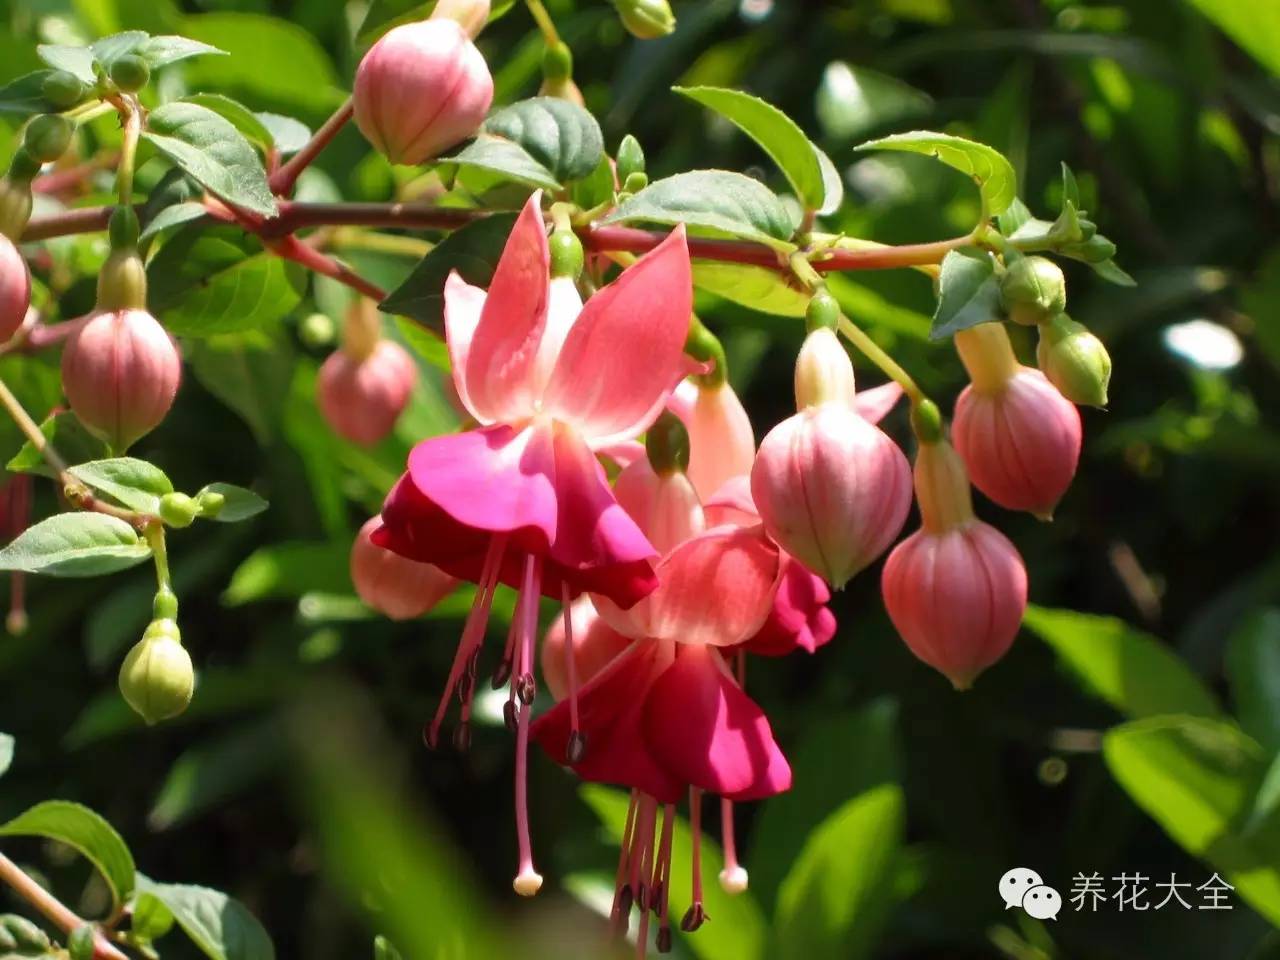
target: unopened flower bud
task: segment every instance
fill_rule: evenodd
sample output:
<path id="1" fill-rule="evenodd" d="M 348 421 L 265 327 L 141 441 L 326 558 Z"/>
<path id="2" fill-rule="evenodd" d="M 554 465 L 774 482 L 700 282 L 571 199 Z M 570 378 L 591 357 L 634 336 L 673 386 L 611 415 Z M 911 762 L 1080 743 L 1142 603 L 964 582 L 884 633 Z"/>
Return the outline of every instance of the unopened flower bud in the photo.
<path id="1" fill-rule="evenodd" d="M 96 308 L 101 311 L 132 310 L 142 310 L 146 307 L 147 289 L 147 279 L 145 267 L 138 253 L 132 248 L 113 249 L 98 274 Z"/>
<path id="2" fill-rule="evenodd" d="M 668 35 L 674 31 L 676 24 L 675 16 L 667 0 L 612 0 L 624 27 L 634 36 L 640 39 L 655 39 Z"/>
<path id="3" fill-rule="evenodd" d="M 547 45 L 544 51 L 542 61 L 542 73 L 545 80 L 565 80 L 572 78 L 573 68 L 573 60 L 572 53 L 568 45 L 562 42 Z"/>
<path id="4" fill-rule="evenodd" d="M 357 593 L 366 604 L 394 620 L 412 619 L 428 612 L 456 588 L 458 581 L 433 565 L 412 560 L 373 543 L 371 535 L 382 523 L 378 516 L 365 523 L 355 538 L 350 555 L 350 573 Z"/>
<path id="5" fill-rule="evenodd" d="M 851 406 L 856 392 L 854 373 L 852 363 L 845 349 L 832 329 L 820 326 L 807 336 L 797 357 L 794 378 L 794 385 L 797 409 L 802 410 L 825 403 L 832 403 Z"/>
<path id="6" fill-rule="evenodd" d="M 85 98 L 87 91 L 85 84 L 73 74 L 66 71 L 56 70 L 43 80 L 42 89 L 43 96 L 51 105 L 60 110 L 65 110 L 76 106 Z"/>
<path id="7" fill-rule="evenodd" d="M 23 325 L 30 305 L 30 276 L 25 262 L 19 251 L 7 237 L 0 233 L 0 342 L 9 340 Z"/>
<path id="8" fill-rule="evenodd" d="M 487 23 L 490 15 L 491 7 L 489 0 L 438 0 L 430 19 L 450 19 L 458 23 L 472 40 L 478 35 Z"/>
<path id="9" fill-rule="evenodd" d="M 140 225 L 136 212 L 129 206 L 119 206 L 112 212 L 108 225 L 108 234 L 111 246 L 114 251 L 126 251 L 131 250 L 137 246 L 140 233 Z"/>
<path id="10" fill-rule="evenodd" d="M 184 713 L 192 698 L 195 679 L 191 658 L 180 642 L 180 632 L 175 620 L 159 619 L 151 622 L 140 642 L 131 649 L 120 670 L 119 687 L 126 701 L 150 725 Z"/>
<path id="11" fill-rule="evenodd" d="M 93 925 L 89 923 L 81 923 L 68 935 L 67 946 L 68 960 L 93 960 L 96 947 L 95 933 Z"/>
<path id="12" fill-rule="evenodd" d="M 70 144 L 74 128 L 70 121 L 58 114 L 47 114 L 34 117 L 28 124 L 24 133 L 24 145 L 34 158 L 44 164 L 55 161 L 65 153 Z"/>
<path id="13" fill-rule="evenodd" d="M 620 143 L 617 151 L 616 162 L 616 175 L 619 180 L 624 182 L 632 173 L 644 173 L 646 169 L 646 162 L 643 150 L 638 140 L 632 134 L 626 134 Z"/>
<path id="14" fill-rule="evenodd" d="M 635 194 L 646 188 L 648 184 L 648 177 L 646 173 L 642 172 L 633 172 L 626 177 L 622 187 L 622 192 L 629 194 Z"/>
<path id="15" fill-rule="evenodd" d="M 366 138 L 394 164 L 421 164 L 476 133 L 493 99 L 493 82 L 486 63 L 461 26 L 449 18 L 401 25 L 388 32 L 366 53 L 356 73 L 353 96 L 355 121 Z"/>
<path id="16" fill-rule="evenodd" d="M 307 315 L 298 325 L 298 336 L 303 344 L 313 349 L 329 346 L 333 343 L 337 332 L 336 324 L 329 315 L 317 312 Z"/>
<path id="17" fill-rule="evenodd" d="M 664 412 L 647 431 L 645 441 L 646 452 L 649 463 L 659 476 L 673 472 L 685 472 L 688 466 L 690 451 L 690 439 L 687 429 L 681 420 L 670 412 Z"/>
<path id="18" fill-rule="evenodd" d="M 1076 404 L 1102 408 L 1106 406 L 1112 363 L 1105 346 L 1084 326 L 1064 314 L 1040 328 L 1040 338 L 1037 350 L 1037 362 L 1040 369 L 1065 398 Z"/>
<path id="19" fill-rule="evenodd" d="M 0 917 L 0 927 L 7 935 L 7 939 L 12 941 L 16 950 L 21 954 L 31 956 L 41 956 L 51 949 L 51 940 L 43 930 L 27 918 L 12 913 Z"/>
<path id="20" fill-rule="evenodd" d="M 1009 266 L 1000 284 L 1001 305 L 1009 319 L 1021 324 L 1032 326 L 1046 322 L 1066 308 L 1066 286 L 1063 271 L 1052 261 L 1039 255 L 1019 258 Z"/>
<path id="21" fill-rule="evenodd" d="M 335 432 L 349 441 L 366 446 L 373 445 L 389 434 L 408 401 L 417 378 L 417 367 L 412 357 L 399 345 L 389 340 L 380 340 L 366 357 L 358 360 L 345 350 L 334 351 L 322 365 L 317 382 L 317 397 L 322 414 Z"/>
<path id="22" fill-rule="evenodd" d="M 126 309 L 95 313 L 68 338 L 61 361 L 64 390 L 72 410 L 86 426 L 106 440 L 115 452 L 123 452 L 135 441 L 158 426 L 171 408 L 181 378 L 181 360 L 177 347 L 162 326 L 146 310 Z"/>
<path id="23" fill-rule="evenodd" d="M 183 493 L 172 492 L 161 496 L 159 508 L 160 516 L 166 525 L 176 528 L 184 528 L 192 524 L 201 511 L 195 499 Z"/>
<path id="24" fill-rule="evenodd" d="M 30 180 L 39 169 L 39 165 L 30 159 L 35 168 L 31 176 L 16 176 L 12 167 L 8 176 L 0 180 L 0 234 L 16 242 L 24 232 L 32 212 L 33 202 Z M 18 157 L 31 157 L 24 149 L 19 149 L 14 158 L 14 165 L 17 165 Z"/>
<path id="25" fill-rule="evenodd" d="M 196 501 L 198 509 L 198 515 L 203 518 L 216 519 L 221 512 L 225 505 L 225 496 L 217 491 L 205 490 L 198 495 Z"/>
<path id="26" fill-rule="evenodd" d="M 117 58 L 110 64 L 109 75 L 112 82 L 118 89 L 126 93 L 134 93 L 146 86 L 150 78 L 150 67 L 144 59 L 136 55 L 128 54 Z"/>
<path id="27" fill-rule="evenodd" d="M 572 230 L 558 230 L 553 232 L 549 240 L 550 260 L 550 274 L 552 278 L 561 277 L 578 278 L 583 268 L 585 255 L 581 241 Z"/>
<path id="28" fill-rule="evenodd" d="M 687 475 L 700 496 L 707 501 L 729 480 L 750 474 L 755 455 L 755 437 L 750 420 L 737 394 L 727 380 L 719 383 L 687 382 L 680 387 L 681 395 L 692 394 L 692 401 L 682 413 L 689 436 L 689 456 Z"/>
<path id="29" fill-rule="evenodd" d="M 828 290 L 818 290 L 810 299 L 805 312 L 806 328 L 810 332 L 820 329 L 837 331 L 841 314 L 841 308 L 835 297 Z"/>

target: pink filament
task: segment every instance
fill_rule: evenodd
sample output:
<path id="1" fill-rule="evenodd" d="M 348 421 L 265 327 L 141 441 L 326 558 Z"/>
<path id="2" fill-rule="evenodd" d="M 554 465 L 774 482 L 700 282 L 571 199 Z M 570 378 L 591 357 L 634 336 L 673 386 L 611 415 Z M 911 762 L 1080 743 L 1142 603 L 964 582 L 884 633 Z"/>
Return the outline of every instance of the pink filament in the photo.
<path id="1" fill-rule="evenodd" d="M 538 601 L 541 590 L 541 557 L 531 554 L 526 556 L 517 614 L 520 621 L 520 633 L 517 639 L 518 669 L 512 672 L 512 688 L 532 672 L 534 639 L 536 634 Z M 519 855 L 519 874 L 524 875 L 534 872 L 529 826 L 527 796 L 527 776 L 528 746 L 531 705 L 519 700 L 515 776 L 515 798 Z"/>

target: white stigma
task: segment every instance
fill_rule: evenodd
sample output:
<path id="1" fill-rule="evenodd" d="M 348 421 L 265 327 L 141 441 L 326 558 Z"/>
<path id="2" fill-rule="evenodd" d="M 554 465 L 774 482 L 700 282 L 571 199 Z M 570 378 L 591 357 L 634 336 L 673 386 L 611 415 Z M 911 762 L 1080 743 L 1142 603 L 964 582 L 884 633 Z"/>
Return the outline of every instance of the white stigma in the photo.
<path id="1" fill-rule="evenodd" d="M 519 874 L 513 881 L 513 890 L 522 897 L 531 897 L 537 894 L 542 886 L 543 880 L 541 875 L 530 869 Z"/>
<path id="2" fill-rule="evenodd" d="M 719 874 L 719 882 L 723 890 L 728 894 L 735 895 L 741 894 L 747 890 L 749 883 L 747 870 L 740 866 L 736 865 L 731 868 L 725 868 Z"/>

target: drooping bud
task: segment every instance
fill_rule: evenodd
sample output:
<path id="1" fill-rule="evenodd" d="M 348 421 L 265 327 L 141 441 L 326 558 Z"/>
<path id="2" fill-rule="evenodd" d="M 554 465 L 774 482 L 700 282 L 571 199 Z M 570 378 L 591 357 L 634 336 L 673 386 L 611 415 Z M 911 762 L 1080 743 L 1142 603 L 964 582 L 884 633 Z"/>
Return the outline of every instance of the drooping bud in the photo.
<path id="1" fill-rule="evenodd" d="M 697 493 L 686 474 L 679 468 L 664 469 L 654 464 L 652 456 L 635 460 L 619 474 L 614 489 L 615 498 L 637 524 L 658 552 L 664 554 L 679 544 L 703 531 L 707 525 Z"/>
<path id="2" fill-rule="evenodd" d="M 588 596 L 583 595 L 572 602 L 567 613 L 573 637 L 573 650 L 575 679 L 579 688 L 597 675 L 619 654 L 629 647 L 633 641 L 614 630 L 599 615 Z M 545 686 L 557 702 L 569 695 L 568 665 L 566 661 L 566 626 L 564 617 L 555 617 L 545 636 L 541 650 L 541 665 Z"/>
<path id="3" fill-rule="evenodd" d="M 112 83 L 120 90 L 127 93 L 134 93 L 146 86 L 150 78 L 150 68 L 147 62 L 141 57 L 134 55 L 125 55 L 117 58 L 110 65 L 109 73 Z"/>
<path id="4" fill-rule="evenodd" d="M 24 132 L 24 145 L 34 158 L 43 163 L 50 163 L 58 160 L 69 147 L 74 130 L 73 125 L 63 116 L 56 114 L 38 115 L 30 121 Z"/>
<path id="5" fill-rule="evenodd" d="M 854 373 L 850 358 L 833 330 L 826 327 L 818 327 L 807 336 L 797 357 L 794 380 L 797 409 L 801 410 L 827 403 L 851 406 L 856 392 Z"/>
<path id="6" fill-rule="evenodd" d="M 493 82 L 486 63 L 461 26 L 451 19 L 434 19 L 397 26 L 380 39 L 365 55 L 355 75 L 353 100 L 355 122 L 368 140 L 393 163 L 414 165 L 423 163 L 476 133 L 493 99 Z"/>
<path id="7" fill-rule="evenodd" d="M 177 492 L 170 492 L 160 497 L 159 510 L 159 515 L 166 525 L 180 529 L 190 526 L 201 512 L 201 505 L 193 498 L 188 495 Z"/>
<path id="8" fill-rule="evenodd" d="M 1021 257 L 1011 264 L 1000 282 L 1001 305 L 1009 319 L 1021 324 L 1033 326 L 1048 321 L 1066 308 L 1066 287 L 1063 272 L 1052 260 L 1038 256 Z"/>
<path id="9" fill-rule="evenodd" d="M 114 249 L 99 272 L 97 286 L 97 310 L 104 311 L 142 310 L 146 307 L 147 289 L 147 279 L 145 266 L 135 249 Z"/>
<path id="10" fill-rule="evenodd" d="M 86 86 L 78 77 L 67 71 L 57 70 L 47 75 L 42 85 L 42 92 L 46 100 L 57 109 L 64 110 L 77 106 L 84 99 L 87 92 Z"/>
<path id="11" fill-rule="evenodd" d="M 336 351 L 322 365 L 317 382 L 317 397 L 322 414 L 335 432 L 351 442 L 367 446 L 375 444 L 389 434 L 407 403 L 417 378 L 417 365 L 411 357 L 399 344 L 382 339 L 364 359 L 357 359 L 344 349 Z"/>
<path id="12" fill-rule="evenodd" d="M 668 35 L 674 31 L 676 24 L 675 16 L 667 0 L 612 0 L 620 19 L 627 30 L 634 36 L 640 39 L 655 39 Z"/>
<path id="13" fill-rule="evenodd" d="M 1019 366 L 1003 322 L 986 322 L 957 332 L 954 336 L 954 344 L 975 389 L 985 393 L 996 393 L 1003 389 L 1008 380 L 1017 373 Z"/>
<path id="14" fill-rule="evenodd" d="M 412 619 L 427 613 L 456 588 L 458 581 L 431 564 L 417 562 L 372 543 L 371 535 L 382 523 L 378 516 L 365 523 L 355 538 L 350 555 L 350 573 L 357 593 L 366 604 L 394 620 Z"/>
<path id="15" fill-rule="evenodd" d="M 1076 404 L 1105 408 L 1107 401 L 1108 388 L 1112 370 L 1111 359 L 1104 345 L 1083 325 L 1063 314 L 1041 327 L 1037 355 L 1038 367 L 1065 398 Z"/>
<path id="16" fill-rule="evenodd" d="M 173 619 L 152 620 L 140 642 L 131 649 L 119 672 L 119 688 L 126 701 L 150 725 L 176 716 L 184 712 L 192 700 L 195 678 L 191 658 L 180 642 L 180 630 Z"/>
<path id="17" fill-rule="evenodd" d="M 123 309 L 95 313 L 67 339 L 61 366 L 64 390 L 72 410 L 85 425 L 108 442 L 115 452 L 122 452 L 161 423 L 172 405 L 181 379 L 181 359 L 176 345 L 161 325 L 143 309 Z"/>
<path id="18" fill-rule="evenodd" d="M 7 237 L 0 233 L 0 343 L 8 340 L 23 326 L 30 304 L 30 276 L 25 261 L 19 251 Z"/>
<path id="19" fill-rule="evenodd" d="M 889 617 L 913 654 L 948 677 L 957 689 L 967 689 L 978 675 L 1004 655 L 1015 638 L 1025 609 L 1027 594 L 1026 570 L 1014 545 L 997 530 L 973 517 L 963 463 L 945 441 L 921 446 L 915 469 L 915 482 L 924 526 L 893 549 L 883 569 L 882 592 Z"/>
<path id="20" fill-rule="evenodd" d="M 710 499 L 728 480 L 749 474 L 755 458 L 755 438 L 750 420 L 737 394 L 727 381 L 708 384 L 688 381 L 679 388 L 680 393 L 692 394 L 692 401 L 682 413 L 689 437 L 689 457 L 687 475 L 702 500 Z"/>
<path id="21" fill-rule="evenodd" d="M 814 293 L 807 304 L 805 313 L 806 329 L 809 333 L 819 329 L 825 329 L 837 332 L 842 310 L 837 300 L 829 291 L 823 289 Z"/>
<path id="22" fill-rule="evenodd" d="M 489 0 L 438 0 L 430 19 L 450 19 L 458 23 L 473 41 L 486 24 L 490 15 L 491 6 Z"/>
<path id="23" fill-rule="evenodd" d="M 1043 519 L 1048 519 L 1074 477 L 1082 444 L 1082 423 L 1076 407 L 1062 396 L 1040 371 L 1021 366 L 998 392 L 985 392 L 972 385 L 964 390 L 956 402 L 951 439 L 965 463 L 974 485 L 993 501 L 1009 510 L 1026 510 Z"/>

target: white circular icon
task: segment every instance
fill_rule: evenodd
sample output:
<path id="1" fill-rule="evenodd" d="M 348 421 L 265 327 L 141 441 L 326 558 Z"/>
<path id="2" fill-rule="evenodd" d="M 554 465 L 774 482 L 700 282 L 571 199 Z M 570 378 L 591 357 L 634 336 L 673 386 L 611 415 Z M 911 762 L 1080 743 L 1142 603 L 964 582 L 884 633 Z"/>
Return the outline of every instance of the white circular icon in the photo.
<path id="1" fill-rule="evenodd" d="M 1028 915 L 1037 919 L 1044 920 L 1051 919 L 1055 921 L 1062 906 L 1062 896 L 1056 889 L 1042 884 L 1025 892 L 1021 905 Z"/>
<path id="2" fill-rule="evenodd" d="M 1027 891 L 1033 887 L 1042 886 L 1044 882 L 1042 878 L 1036 871 L 1023 867 L 1017 867 L 1006 872 L 999 881 L 998 888 L 1001 897 L 1005 904 L 1005 910 L 1014 907 L 1023 906 L 1023 898 Z"/>

